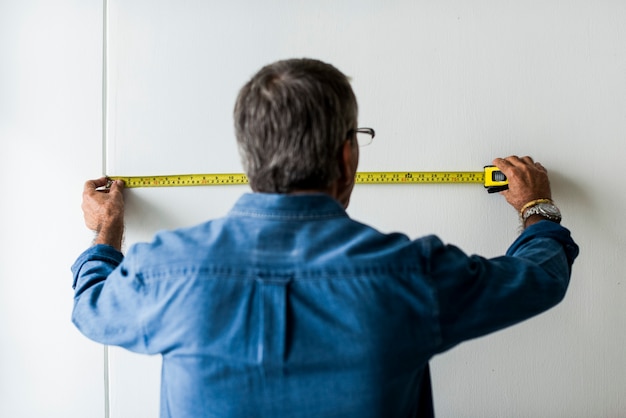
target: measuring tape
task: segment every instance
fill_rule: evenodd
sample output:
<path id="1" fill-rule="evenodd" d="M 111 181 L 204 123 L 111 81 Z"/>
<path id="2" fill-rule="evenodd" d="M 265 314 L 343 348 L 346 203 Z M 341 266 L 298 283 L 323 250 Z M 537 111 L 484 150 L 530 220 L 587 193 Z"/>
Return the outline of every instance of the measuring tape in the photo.
<path id="1" fill-rule="evenodd" d="M 508 189 L 508 182 L 503 173 L 494 166 L 486 166 L 482 172 L 426 172 L 422 171 L 416 172 L 357 172 L 355 179 L 357 184 L 444 184 L 477 183 L 482 184 L 491 193 Z M 110 176 L 110 180 L 123 180 L 126 188 L 167 187 L 196 186 L 211 186 L 244 185 L 248 184 L 248 179 L 246 175 L 241 173 L 220 173 L 214 174 L 161 175 L 157 176 Z"/>

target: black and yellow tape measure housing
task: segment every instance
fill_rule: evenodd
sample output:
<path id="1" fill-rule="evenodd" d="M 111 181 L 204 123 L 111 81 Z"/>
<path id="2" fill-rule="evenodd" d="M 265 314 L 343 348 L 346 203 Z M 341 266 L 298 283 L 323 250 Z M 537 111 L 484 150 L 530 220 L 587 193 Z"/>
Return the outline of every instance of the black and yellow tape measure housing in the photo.
<path id="1" fill-rule="evenodd" d="M 508 189 L 508 181 L 505 175 L 495 166 L 490 165 L 484 167 L 485 172 L 484 173 L 485 178 L 484 182 L 484 186 L 489 193 L 493 193 L 506 190 Z"/>

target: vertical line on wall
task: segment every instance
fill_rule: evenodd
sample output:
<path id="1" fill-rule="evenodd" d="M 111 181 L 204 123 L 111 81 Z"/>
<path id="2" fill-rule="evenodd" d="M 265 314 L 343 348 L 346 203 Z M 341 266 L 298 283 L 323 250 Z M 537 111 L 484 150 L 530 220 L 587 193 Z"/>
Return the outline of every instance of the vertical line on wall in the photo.
<path id="1" fill-rule="evenodd" d="M 102 33 L 103 37 L 102 42 L 102 129 L 102 174 L 106 176 L 107 164 L 107 102 L 108 90 L 107 86 L 108 74 L 108 0 L 103 0 L 103 28 Z M 110 418 L 110 378 L 109 346 L 103 345 L 103 353 L 104 405 L 104 418 Z"/>
<path id="2" fill-rule="evenodd" d="M 107 117 L 107 101 L 108 89 L 107 87 L 108 71 L 108 0 L 103 0 L 103 31 L 102 52 L 103 50 L 102 59 L 102 174 L 105 175 L 107 168 L 107 126 L 108 122 Z"/>
<path id="3" fill-rule="evenodd" d="M 109 386 L 110 382 L 109 373 L 109 346 L 104 345 L 104 354 L 103 358 L 104 362 L 104 418 L 110 418 L 110 395 Z"/>

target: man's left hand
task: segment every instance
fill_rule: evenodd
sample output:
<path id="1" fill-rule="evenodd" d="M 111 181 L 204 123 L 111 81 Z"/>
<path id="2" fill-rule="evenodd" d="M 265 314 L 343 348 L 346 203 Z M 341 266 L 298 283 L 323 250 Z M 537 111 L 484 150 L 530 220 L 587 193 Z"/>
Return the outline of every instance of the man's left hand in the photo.
<path id="1" fill-rule="evenodd" d="M 94 244 L 108 244 L 121 251 L 124 227 L 124 199 L 123 195 L 124 183 L 118 180 L 110 183 L 110 187 L 108 187 L 110 180 L 104 177 L 99 179 L 87 181 L 84 186 L 82 207 L 86 226 L 97 233 Z"/>

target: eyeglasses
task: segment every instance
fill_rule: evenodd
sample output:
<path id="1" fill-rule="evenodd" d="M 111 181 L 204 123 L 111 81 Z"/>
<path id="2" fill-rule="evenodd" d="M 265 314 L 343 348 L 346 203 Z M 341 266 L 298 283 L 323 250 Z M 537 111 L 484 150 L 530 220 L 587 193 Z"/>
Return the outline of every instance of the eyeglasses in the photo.
<path id="1" fill-rule="evenodd" d="M 357 128 L 357 129 L 349 131 L 348 138 L 352 138 L 355 134 L 357 142 L 360 147 L 368 145 L 372 143 L 374 136 L 375 138 L 375 133 L 374 129 L 370 128 Z"/>

